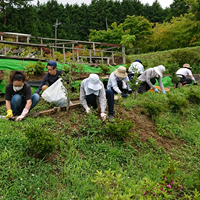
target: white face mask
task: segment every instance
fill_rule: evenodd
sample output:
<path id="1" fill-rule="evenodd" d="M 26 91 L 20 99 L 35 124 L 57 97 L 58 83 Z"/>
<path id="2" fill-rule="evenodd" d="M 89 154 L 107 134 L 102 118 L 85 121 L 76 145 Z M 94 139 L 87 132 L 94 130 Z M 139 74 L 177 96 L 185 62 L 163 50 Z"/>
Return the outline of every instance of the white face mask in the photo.
<path id="1" fill-rule="evenodd" d="M 22 89 L 24 84 L 20 87 L 17 87 L 13 86 L 13 90 L 16 92 L 21 90 Z"/>

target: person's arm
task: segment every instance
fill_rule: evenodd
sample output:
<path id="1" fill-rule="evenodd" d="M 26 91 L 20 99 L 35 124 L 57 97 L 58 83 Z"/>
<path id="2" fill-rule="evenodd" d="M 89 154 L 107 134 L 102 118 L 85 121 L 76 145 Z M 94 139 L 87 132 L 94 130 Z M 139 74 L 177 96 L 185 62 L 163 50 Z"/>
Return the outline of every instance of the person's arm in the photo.
<path id="1" fill-rule="evenodd" d="M 39 94 L 41 90 L 43 85 L 45 85 L 46 81 L 48 81 L 48 74 L 46 74 L 43 79 L 42 82 L 38 88 L 35 93 Z"/>
<path id="2" fill-rule="evenodd" d="M 87 112 L 89 108 L 87 104 L 86 98 L 86 94 L 84 90 L 84 81 L 81 82 L 80 93 L 80 101 L 82 105 L 86 110 Z"/>
<path id="3" fill-rule="evenodd" d="M 128 83 L 129 81 L 128 75 L 124 80 L 126 82 L 128 91 L 132 91 L 132 89 L 130 87 Z"/>
<path id="4" fill-rule="evenodd" d="M 160 76 L 158 79 L 158 82 L 160 86 L 162 92 L 165 92 L 164 86 L 162 82 L 162 78 Z"/>
<path id="5" fill-rule="evenodd" d="M 151 76 L 152 70 L 148 70 L 147 72 L 146 70 L 146 81 L 149 86 L 150 87 L 154 89 L 155 91 L 156 89 L 156 87 L 152 84 L 150 80 L 151 78 Z"/>
<path id="6" fill-rule="evenodd" d="M 11 101 L 6 100 L 6 110 L 10 110 L 11 108 Z"/>
<path id="7" fill-rule="evenodd" d="M 106 95 L 103 84 L 102 83 L 102 87 L 100 91 L 99 92 L 99 100 L 101 111 L 101 113 L 105 113 L 107 103 L 106 100 Z"/>

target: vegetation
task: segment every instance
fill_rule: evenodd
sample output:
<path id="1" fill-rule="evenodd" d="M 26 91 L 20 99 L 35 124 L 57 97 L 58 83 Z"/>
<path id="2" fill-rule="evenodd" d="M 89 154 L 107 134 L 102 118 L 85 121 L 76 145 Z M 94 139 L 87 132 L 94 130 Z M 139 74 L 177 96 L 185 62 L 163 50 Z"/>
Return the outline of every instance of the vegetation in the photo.
<path id="1" fill-rule="evenodd" d="M 82 107 L 70 111 L 68 115 L 64 112 L 46 117 L 39 117 L 35 119 L 27 116 L 22 122 L 17 122 L 0 119 L 0 159 L 1 164 L 0 193 L 2 199 L 66 199 L 107 199 L 129 199 L 133 198 L 142 199 L 200 199 L 199 154 L 199 119 L 200 108 L 197 101 L 190 103 L 196 90 L 196 98 L 199 99 L 198 95 L 200 86 L 196 86 L 183 87 L 179 89 L 171 88 L 167 95 L 148 92 L 140 95 L 135 99 L 129 97 L 115 104 L 116 118 L 115 122 L 102 121 L 97 112 L 91 112 L 87 115 Z M 44 149 L 46 157 L 42 159 L 38 156 Z M 153 110 L 147 104 L 154 101 Z M 38 106 L 45 108 L 44 103 L 39 102 Z M 171 100 L 177 96 L 182 96 L 179 100 Z M 0 113 L 4 115 L 4 111 L 1 105 Z M 179 108 L 174 112 L 175 105 Z M 31 112 L 35 112 L 36 106 Z M 153 122 L 149 118 L 149 113 Z M 37 145 L 33 142 L 37 140 Z"/>

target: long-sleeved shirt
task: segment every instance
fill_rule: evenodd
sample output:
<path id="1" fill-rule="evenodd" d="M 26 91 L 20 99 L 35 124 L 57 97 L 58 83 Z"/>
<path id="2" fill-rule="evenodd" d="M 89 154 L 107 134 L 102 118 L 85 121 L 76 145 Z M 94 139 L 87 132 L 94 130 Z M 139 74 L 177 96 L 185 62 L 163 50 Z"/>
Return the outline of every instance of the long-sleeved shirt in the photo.
<path id="1" fill-rule="evenodd" d="M 125 81 L 125 82 L 127 86 L 128 91 L 132 91 L 129 86 L 128 83 L 129 79 L 128 76 L 122 79 L 121 79 L 118 77 L 112 72 L 109 77 L 108 83 L 107 85 L 107 89 L 109 89 L 114 88 L 112 89 L 116 91 L 114 92 L 120 93 L 121 93 L 121 92 L 117 84 L 118 79 L 119 80 L 121 80 Z"/>
<path id="2" fill-rule="evenodd" d="M 107 105 L 106 100 L 106 94 L 105 92 L 103 83 L 100 80 L 99 83 L 100 83 L 102 87 L 99 91 L 99 93 L 96 99 L 97 99 L 97 104 L 100 104 L 101 112 L 105 112 L 106 106 Z M 86 80 L 87 82 L 87 78 L 85 79 L 81 82 L 80 93 L 80 101 L 84 108 L 87 109 L 88 107 L 86 99 L 86 93 L 84 88 L 84 84 Z"/>
<path id="3" fill-rule="evenodd" d="M 144 66 L 139 62 L 133 62 L 129 68 L 128 72 L 129 71 L 131 73 L 138 73 L 142 74 L 144 71 Z"/>
<path id="4" fill-rule="evenodd" d="M 161 91 L 165 91 L 164 88 L 161 77 L 158 75 L 157 74 L 153 68 L 151 68 L 147 69 L 147 70 L 143 72 L 144 73 L 137 78 L 143 82 L 147 82 L 148 85 L 155 90 L 157 88 L 151 83 L 150 79 L 153 78 L 157 78 L 158 80 L 159 86 L 160 84 Z"/>
<path id="5" fill-rule="evenodd" d="M 186 68 L 181 68 L 175 73 L 178 75 L 182 75 L 186 77 L 187 75 L 192 76 L 193 76 L 192 72 L 190 72 L 192 71 Z"/>
<path id="6" fill-rule="evenodd" d="M 35 93 L 38 93 L 38 95 L 41 90 L 43 85 L 45 85 L 47 81 L 49 83 L 49 87 L 50 86 L 59 79 L 61 75 L 63 72 L 64 71 L 57 71 L 56 75 L 52 75 L 49 73 L 45 75 L 42 81 L 42 82 L 38 88 Z"/>

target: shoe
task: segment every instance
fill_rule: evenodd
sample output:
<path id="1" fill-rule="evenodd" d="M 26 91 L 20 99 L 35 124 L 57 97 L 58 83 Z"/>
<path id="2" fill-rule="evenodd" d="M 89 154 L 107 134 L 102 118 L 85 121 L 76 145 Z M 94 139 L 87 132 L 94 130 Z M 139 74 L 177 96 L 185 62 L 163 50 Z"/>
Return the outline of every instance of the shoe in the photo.
<path id="1" fill-rule="evenodd" d="M 114 120 L 114 116 L 112 114 L 108 114 L 108 117 L 109 121 L 113 122 Z"/>

